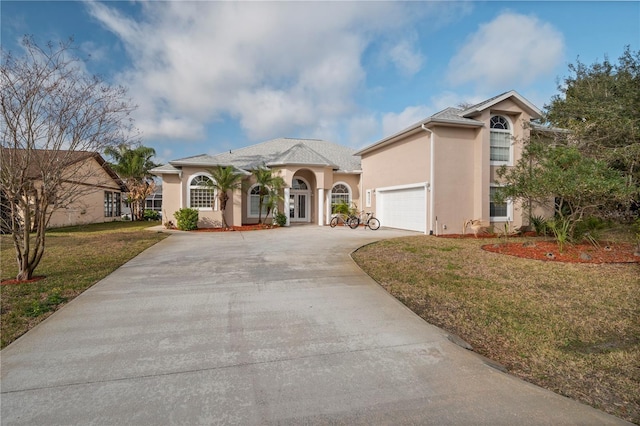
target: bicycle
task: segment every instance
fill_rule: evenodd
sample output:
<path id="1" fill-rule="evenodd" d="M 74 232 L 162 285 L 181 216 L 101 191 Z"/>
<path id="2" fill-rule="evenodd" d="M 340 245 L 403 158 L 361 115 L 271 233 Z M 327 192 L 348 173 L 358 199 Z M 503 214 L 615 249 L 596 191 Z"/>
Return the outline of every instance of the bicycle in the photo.
<path id="1" fill-rule="evenodd" d="M 363 209 L 358 216 L 351 220 L 349 225 L 352 229 L 356 229 L 360 224 L 361 222 L 364 223 L 365 230 L 368 226 L 372 230 L 377 230 L 380 226 L 380 221 L 373 216 L 373 212 L 369 212 L 365 213 Z"/>
<path id="2" fill-rule="evenodd" d="M 352 215 L 348 215 L 341 213 L 336 213 L 334 217 L 332 218 L 330 222 L 330 226 L 333 228 L 339 224 L 341 221 L 343 226 L 348 226 L 353 229 L 356 228 L 352 226 L 353 221 L 357 221 L 358 219 L 356 216 Z"/>

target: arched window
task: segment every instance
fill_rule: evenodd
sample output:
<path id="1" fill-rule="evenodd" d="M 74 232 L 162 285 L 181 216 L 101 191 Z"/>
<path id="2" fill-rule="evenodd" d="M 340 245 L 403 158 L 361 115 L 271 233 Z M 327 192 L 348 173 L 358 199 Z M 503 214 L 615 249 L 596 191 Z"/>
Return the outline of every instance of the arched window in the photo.
<path id="1" fill-rule="evenodd" d="M 503 116 L 496 115 L 490 118 L 490 160 L 493 164 L 500 165 L 504 164 L 511 165 L 513 156 L 512 149 L 512 130 L 509 121 Z"/>
<path id="2" fill-rule="evenodd" d="M 297 190 L 307 190 L 308 188 L 306 182 L 301 179 L 295 178 L 292 183 L 292 189 Z"/>
<path id="3" fill-rule="evenodd" d="M 261 186 L 256 184 L 249 189 L 248 196 L 249 201 L 248 204 L 248 217 L 259 217 L 259 204 L 260 190 Z M 265 196 L 263 200 L 262 217 L 265 217 L 266 213 L 266 205 L 269 197 Z"/>
<path id="4" fill-rule="evenodd" d="M 341 203 L 341 202 L 345 202 L 347 205 L 351 205 L 351 192 L 350 187 L 346 184 L 342 183 L 338 183 L 333 186 L 331 193 L 331 205 L 334 206 Z"/>
<path id="5" fill-rule="evenodd" d="M 212 186 L 213 182 L 209 176 L 203 175 L 197 175 L 192 177 L 189 183 L 189 200 L 188 204 L 190 208 L 201 209 L 213 209 L 217 206 L 214 205 L 217 200 L 215 192 Z"/>

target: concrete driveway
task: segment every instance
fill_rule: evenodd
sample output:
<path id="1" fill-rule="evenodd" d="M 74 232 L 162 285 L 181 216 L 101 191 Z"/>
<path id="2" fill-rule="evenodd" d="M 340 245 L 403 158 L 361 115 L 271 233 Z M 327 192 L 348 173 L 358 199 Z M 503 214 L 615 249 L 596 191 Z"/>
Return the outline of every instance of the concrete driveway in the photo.
<path id="1" fill-rule="evenodd" d="M 354 264 L 348 255 L 352 250 L 373 240 L 413 234 L 399 231 L 300 226 L 270 231 L 215 233 L 177 233 L 133 259 L 1 352 L 1 419 L 3 425 L 105 424 L 112 425 L 219 424 L 492 424 L 627 424 L 619 419 L 514 378 L 487 365 L 480 357 L 450 342 L 445 332 L 424 322 L 389 295 Z"/>

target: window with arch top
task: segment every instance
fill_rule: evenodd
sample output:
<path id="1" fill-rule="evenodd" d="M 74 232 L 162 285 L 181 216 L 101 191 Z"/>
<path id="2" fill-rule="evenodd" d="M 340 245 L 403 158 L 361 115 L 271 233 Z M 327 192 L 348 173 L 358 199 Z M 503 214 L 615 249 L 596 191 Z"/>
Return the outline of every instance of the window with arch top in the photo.
<path id="1" fill-rule="evenodd" d="M 259 204 L 261 185 L 256 184 L 250 188 L 248 195 L 249 200 L 248 205 L 248 217 L 255 218 L 260 217 L 260 211 Z M 265 195 L 263 200 L 262 213 L 262 217 L 266 216 L 267 210 L 266 205 L 269 200 L 269 196 Z"/>
<path id="2" fill-rule="evenodd" d="M 213 181 L 209 176 L 201 174 L 192 177 L 189 182 L 189 200 L 188 204 L 190 208 L 199 209 L 215 209 L 215 204 L 217 200 L 216 193 L 212 185 Z"/>
<path id="3" fill-rule="evenodd" d="M 333 186 L 331 193 L 331 205 L 334 206 L 343 202 L 350 206 L 351 204 L 351 191 L 350 187 L 346 184 L 342 183 L 338 183 Z"/>
<path id="4" fill-rule="evenodd" d="M 504 117 L 499 115 L 495 115 L 490 118 L 490 159 L 491 163 L 496 165 L 511 164 L 513 156 L 512 147 L 512 128 L 510 122 Z"/>

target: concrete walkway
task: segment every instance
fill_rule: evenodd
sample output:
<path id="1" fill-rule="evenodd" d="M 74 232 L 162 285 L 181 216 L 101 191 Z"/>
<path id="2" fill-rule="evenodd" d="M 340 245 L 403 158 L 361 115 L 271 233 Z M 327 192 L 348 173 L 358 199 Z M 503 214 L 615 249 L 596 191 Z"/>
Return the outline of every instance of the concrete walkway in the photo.
<path id="1" fill-rule="evenodd" d="M 385 292 L 353 263 L 347 254 L 355 248 L 378 239 L 413 234 L 397 231 L 300 226 L 269 231 L 214 233 L 178 233 L 152 247 L 107 277 L 1 352 L 1 425 L 63 425 L 272 424 L 459 424 L 512 425 L 627 424 L 614 417 L 519 380 L 487 365 L 480 357 L 450 342 L 445 332 L 424 322 Z"/>

